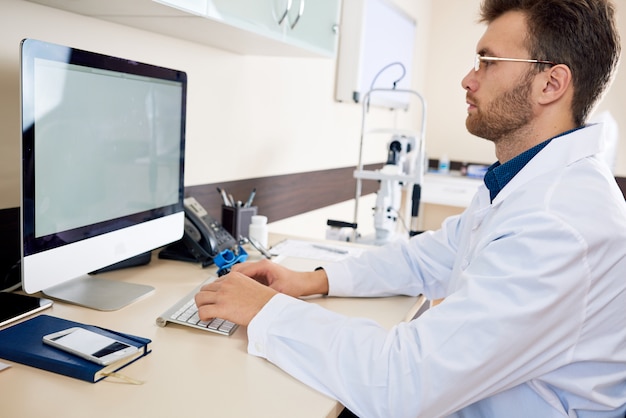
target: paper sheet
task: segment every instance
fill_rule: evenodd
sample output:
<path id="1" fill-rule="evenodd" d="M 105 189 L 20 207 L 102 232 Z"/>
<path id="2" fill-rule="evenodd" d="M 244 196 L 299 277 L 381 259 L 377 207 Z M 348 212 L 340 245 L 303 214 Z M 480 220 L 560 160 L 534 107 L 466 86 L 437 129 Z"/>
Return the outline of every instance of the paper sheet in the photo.
<path id="1" fill-rule="evenodd" d="M 351 256 L 359 256 L 364 250 L 363 248 L 325 242 L 321 242 L 287 239 L 274 246 L 270 251 L 274 255 L 286 257 L 290 257 L 310 259 L 322 261 L 339 261 Z"/>

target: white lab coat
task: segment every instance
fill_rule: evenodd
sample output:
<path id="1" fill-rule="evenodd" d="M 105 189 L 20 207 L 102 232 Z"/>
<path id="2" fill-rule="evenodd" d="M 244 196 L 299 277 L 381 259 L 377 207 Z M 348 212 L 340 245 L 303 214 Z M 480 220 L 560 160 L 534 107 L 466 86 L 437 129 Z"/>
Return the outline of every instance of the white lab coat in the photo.
<path id="1" fill-rule="evenodd" d="M 305 383 L 337 399 L 361 417 L 557 417 L 623 417 L 626 406 L 626 205 L 608 167 L 594 156 L 599 150 L 599 126 L 591 126 L 554 139 L 513 178 L 491 204 L 487 188 L 481 186 L 469 208 L 461 215 L 447 219 L 440 230 L 419 235 L 406 243 L 398 243 L 371 251 L 356 259 L 326 266 L 331 296 L 378 296 L 422 293 L 431 298 L 447 297 L 444 302 L 411 322 L 399 324 L 388 331 L 372 321 L 345 317 L 300 300 L 277 294 L 261 311 L 248 326 L 249 354 L 262 356 Z"/>

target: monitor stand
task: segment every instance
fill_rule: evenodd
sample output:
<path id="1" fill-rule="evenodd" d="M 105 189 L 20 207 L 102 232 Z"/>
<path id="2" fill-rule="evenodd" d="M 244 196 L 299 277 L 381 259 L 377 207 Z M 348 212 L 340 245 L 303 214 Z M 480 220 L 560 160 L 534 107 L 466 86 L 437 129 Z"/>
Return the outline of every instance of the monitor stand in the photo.
<path id="1" fill-rule="evenodd" d="M 49 297 L 81 306 L 103 311 L 110 311 L 117 310 L 152 293 L 155 289 L 151 286 L 106 279 L 86 275 L 44 290 L 43 293 Z"/>

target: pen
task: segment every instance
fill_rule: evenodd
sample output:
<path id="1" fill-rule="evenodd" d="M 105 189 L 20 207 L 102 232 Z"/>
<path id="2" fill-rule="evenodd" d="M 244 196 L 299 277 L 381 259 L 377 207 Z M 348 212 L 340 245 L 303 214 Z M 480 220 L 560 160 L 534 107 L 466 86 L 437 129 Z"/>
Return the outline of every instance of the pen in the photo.
<path id="1" fill-rule="evenodd" d="M 252 203 L 256 193 L 256 188 L 254 188 L 251 192 L 248 199 L 245 204 L 245 207 L 251 207 Z"/>
<path id="2" fill-rule="evenodd" d="M 217 190 L 221 197 L 225 206 L 232 206 L 224 190 L 218 187 L 217 186 Z"/>
<path id="3" fill-rule="evenodd" d="M 248 237 L 248 240 L 252 246 L 256 249 L 264 256 L 268 259 L 272 259 L 272 255 L 262 244 L 252 237 Z"/>
<path id="4" fill-rule="evenodd" d="M 319 249 L 323 250 L 340 254 L 348 254 L 348 252 L 349 251 L 336 248 L 330 247 L 314 244 L 312 244 L 313 247 Z"/>

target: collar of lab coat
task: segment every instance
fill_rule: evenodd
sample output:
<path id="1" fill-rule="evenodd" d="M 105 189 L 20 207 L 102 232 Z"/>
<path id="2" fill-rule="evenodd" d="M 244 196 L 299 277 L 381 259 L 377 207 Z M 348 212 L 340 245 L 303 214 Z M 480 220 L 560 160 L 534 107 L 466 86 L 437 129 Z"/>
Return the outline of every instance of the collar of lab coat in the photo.
<path id="1" fill-rule="evenodd" d="M 571 133 L 554 138 L 548 145 L 528 162 L 499 193 L 494 200 L 490 203 L 489 191 L 483 183 L 479 190 L 479 207 L 483 208 L 490 205 L 497 205 L 518 188 L 534 178 L 561 167 L 565 167 L 579 160 L 595 155 L 601 151 L 602 141 L 602 126 L 598 124 L 592 124 Z"/>

